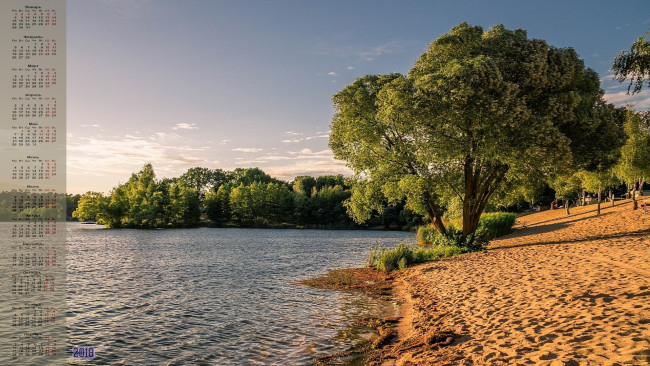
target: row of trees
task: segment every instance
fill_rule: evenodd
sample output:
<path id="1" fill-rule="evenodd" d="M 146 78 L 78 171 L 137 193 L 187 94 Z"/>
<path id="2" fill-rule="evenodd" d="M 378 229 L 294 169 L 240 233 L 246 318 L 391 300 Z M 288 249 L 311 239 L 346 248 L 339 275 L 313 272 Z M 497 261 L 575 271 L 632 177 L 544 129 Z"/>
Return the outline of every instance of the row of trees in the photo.
<path id="1" fill-rule="evenodd" d="M 111 227 L 149 228 L 162 227 L 192 227 L 202 223 L 220 226 L 257 227 L 361 228 L 346 213 L 344 202 L 351 196 L 350 183 L 341 176 L 298 176 L 290 183 L 273 178 L 258 168 L 236 169 L 232 172 L 219 169 L 192 168 L 178 178 L 156 180 L 152 164 L 146 164 L 141 171 L 133 174 L 127 182 L 117 186 L 107 195 L 97 192 L 88 192 L 78 197 L 68 196 L 68 204 L 77 207 L 69 214 L 80 220 L 93 220 Z M 422 223 L 422 217 L 404 209 L 403 205 L 398 205 L 373 217 L 368 224 L 390 227 L 408 228 Z"/>
<path id="2" fill-rule="evenodd" d="M 479 218 L 491 202 L 506 204 L 524 198 L 529 199 L 546 184 L 554 188 L 559 198 L 569 199 L 583 187 L 600 192 L 612 182 L 614 171 L 618 180 L 648 178 L 647 144 L 648 132 L 647 115 L 615 107 L 605 102 L 597 73 L 586 66 L 573 49 L 552 47 L 542 40 L 528 39 L 525 30 L 510 31 L 499 25 L 488 30 L 462 23 L 429 45 L 427 52 L 420 57 L 408 74 L 369 75 L 358 79 L 332 97 L 336 112 L 331 123 L 330 145 L 337 159 L 346 161 L 356 174 L 348 207 L 356 221 L 363 222 L 376 210 L 382 211 L 382 202 L 406 202 L 406 207 L 426 217 L 439 232 L 447 232 L 442 216 L 453 211 L 463 217 L 462 234 L 467 238 L 476 231 Z"/>
<path id="3" fill-rule="evenodd" d="M 140 172 L 132 174 L 128 181 L 115 187 L 108 196 L 98 192 L 88 192 L 80 197 L 76 210 L 71 215 L 80 220 L 93 220 L 111 227 L 129 227 L 148 228 L 168 226 L 175 227 L 196 226 L 200 219 L 200 208 L 199 197 L 196 190 L 179 179 L 165 179 L 157 181 L 151 164 L 146 164 Z"/>
<path id="4" fill-rule="evenodd" d="M 551 183 L 556 192 L 557 197 L 568 202 L 572 200 L 584 200 L 585 194 L 589 192 L 596 194 L 598 202 L 597 213 L 600 214 L 602 197 L 603 192 L 608 189 L 611 203 L 614 204 L 614 189 L 623 183 L 627 188 L 626 196 L 633 199 L 633 209 L 637 209 L 636 196 L 643 193 L 643 188 L 650 174 L 650 112 L 636 112 L 630 109 L 621 109 L 618 111 L 622 114 L 623 126 L 618 131 L 618 136 L 612 136 L 608 144 L 611 148 L 610 154 L 594 160 L 598 164 L 575 172 L 559 176 Z M 569 211 L 569 205 L 565 205 L 568 215 Z"/>

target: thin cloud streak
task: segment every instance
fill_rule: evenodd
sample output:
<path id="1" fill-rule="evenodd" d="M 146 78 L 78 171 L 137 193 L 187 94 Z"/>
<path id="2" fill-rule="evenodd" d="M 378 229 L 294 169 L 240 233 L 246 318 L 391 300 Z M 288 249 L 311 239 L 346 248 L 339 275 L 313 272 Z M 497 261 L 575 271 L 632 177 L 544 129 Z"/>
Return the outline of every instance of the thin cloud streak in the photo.
<path id="1" fill-rule="evenodd" d="M 193 122 L 192 124 L 186 123 L 178 123 L 171 129 L 176 130 L 182 129 L 191 130 L 195 130 L 199 128 Z"/>
<path id="2" fill-rule="evenodd" d="M 623 91 L 615 92 L 605 92 L 604 98 L 608 103 L 612 103 L 619 107 L 624 106 L 628 104 L 632 105 L 633 108 L 638 111 L 650 109 L 650 90 L 645 90 L 640 91 L 642 92 L 633 95 L 631 94 L 627 94 L 627 90 Z"/>
<path id="3" fill-rule="evenodd" d="M 253 153 L 263 151 L 263 149 L 259 148 L 233 148 L 232 151 L 242 152 L 249 153 Z"/>

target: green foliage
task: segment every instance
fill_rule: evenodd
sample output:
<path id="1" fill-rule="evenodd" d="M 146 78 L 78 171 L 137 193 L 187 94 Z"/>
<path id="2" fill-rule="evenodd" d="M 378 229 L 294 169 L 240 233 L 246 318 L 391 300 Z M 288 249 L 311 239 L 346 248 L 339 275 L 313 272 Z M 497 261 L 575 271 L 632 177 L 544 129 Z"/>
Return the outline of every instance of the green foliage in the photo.
<path id="1" fill-rule="evenodd" d="M 79 200 L 76 209 L 72 213 L 72 217 L 77 219 L 80 221 L 94 221 L 102 223 L 106 209 L 108 205 L 108 199 L 102 193 L 89 191 L 82 195 Z"/>
<path id="2" fill-rule="evenodd" d="M 484 239 L 488 241 L 501 236 L 506 235 L 512 232 L 512 228 L 518 215 L 512 213 L 498 212 L 496 213 L 490 213 L 482 215 L 479 221 L 479 228 L 483 230 Z"/>
<path id="3" fill-rule="evenodd" d="M 229 198 L 229 204 L 233 220 L 239 224 L 245 226 L 263 227 L 274 226 L 280 226 L 286 223 L 291 218 L 293 209 L 293 200 L 289 190 L 285 184 L 256 182 L 247 186 L 242 184 L 232 189 Z"/>
<path id="4" fill-rule="evenodd" d="M 66 197 L 66 219 L 69 220 L 73 218 L 73 212 L 77 209 L 80 198 L 81 200 L 81 195 L 79 194 L 71 195 L 73 194 L 67 194 Z"/>
<path id="5" fill-rule="evenodd" d="M 259 168 L 249 168 L 245 169 L 241 168 L 236 168 L 232 173 L 232 183 L 236 186 L 243 185 L 247 186 L 252 184 L 256 182 L 263 183 L 274 183 L 284 185 L 286 183 L 272 177 Z"/>
<path id="6" fill-rule="evenodd" d="M 181 181 L 173 183 L 166 191 L 166 203 L 163 207 L 162 218 L 167 227 L 189 227 L 198 225 L 201 215 L 199 198 L 195 189 L 187 186 Z"/>
<path id="7" fill-rule="evenodd" d="M 216 191 L 214 189 L 207 194 L 204 201 L 205 211 L 208 218 L 220 224 L 224 224 L 229 221 L 231 217 L 230 202 L 231 185 L 220 185 Z"/>
<path id="8" fill-rule="evenodd" d="M 311 176 L 297 176 L 294 180 L 292 184 L 292 188 L 295 193 L 306 196 L 306 197 L 310 197 L 312 193 L 312 189 L 316 186 L 316 179 Z"/>
<path id="9" fill-rule="evenodd" d="M 370 252 L 365 265 L 380 271 L 389 272 L 395 270 L 401 270 L 415 264 L 438 260 L 467 252 L 467 249 L 456 246 L 442 246 L 427 248 L 410 245 L 403 242 L 393 249 L 389 249 L 383 246 L 379 245 L 373 248 Z"/>
<path id="10" fill-rule="evenodd" d="M 615 77 L 619 82 L 623 82 L 629 77 L 631 82 L 628 86 L 628 94 L 634 84 L 632 94 L 640 92 L 644 84 L 650 85 L 650 41 L 646 39 L 650 32 L 647 32 L 636 40 L 632 45 L 629 52 L 622 51 L 616 56 L 611 70 L 615 72 Z"/>
<path id="11" fill-rule="evenodd" d="M 597 133 L 605 131 L 612 125 L 607 118 L 597 119 L 593 111 L 602 99 L 598 76 L 593 70 L 586 68 L 574 50 L 553 48 L 540 40 L 530 40 L 524 30 L 509 31 L 499 24 L 488 31 L 462 23 L 432 43 L 406 76 L 396 74 L 367 76 L 358 79 L 333 96 L 335 111 L 331 126 L 330 145 L 337 159 L 345 160 L 357 175 L 357 182 L 346 206 L 356 221 L 363 221 L 386 202 L 406 200 L 406 207 L 418 213 L 425 213 L 439 232 L 445 232 L 442 216 L 445 210 L 464 214 L 462 234 L 466 238 L 478 228 L 479 219 L 492 199 L 502 197 L 526 184 L 532 175 L 539 181 L 551 178 L 565 162 L 588 160 L 589 153 L 602 148 L 603 141 L 594 139 Z"/>
<path id="12" fill-rule="evenodd" d="M 441 233 L 434 228 L 430 226 L 426 225 L 427 226 L 422 226 L 418 228 L 416 234 L 417 242 L 422 245 L 430 245 L 437 246 L 439 242 L 439 238 L 443 236 Z"/>
<path id="13" fill-rule="evenodd" d="M 577 172 L 568 176 L 559 176 L 550 183 L 550 186 L 555 190 L 556 194 L 556 198 L 563 200 L 572 200 L 577 199 L 578 193 L 582 187 L 582 180 L 580 175 Z"/>
<path id="14" fill-rule="evenodd" d="M 74 202 L 75 209 L 69 213 L 80 220 L 95 220 L 112 228 L 128 227 L 134 228 L 187 227 L 198 226 L 201 222 L 202 210 L 211 221 L 209 225 L 223 226 L 268 227 L 357 228 L 346 213 L 344 203 L 351 195 L 350 186 L 343 176 L 297 177 L 291 185 L 271 177 L 258 168 L 238 169 L 231 173 L 219 169 L 191 168 L 179 178 L 165 178 L 157 181 L 152 165 L 146 163 L 140 172 L 132 174 L 128 181 L 113 188 L 108 196 L 93 191 L 78 197 L 79 204 Z M 388 226 L 408 227 L 421 224 L 421 218 L 416 214 L 405 212 L 403 203 L 398 203 L 383 215 L 377 214 L 370 216 Z M 0 219 L 12 217 L 10 212 L 2 212 L 0 207 Z M 206 191 L 205 195 L 198 193 L 197 188 Z M 6 201 L 0 192 L 0 201 Z"/>
<path id="15" fill-rule="evenodd" d="M 627 139 L 621 150 L 621 157 L 615 168 L 616 176 L 629 186 L 639 178 L 646 181 L 650 180 L 650 165 L 648 162 L 650 155 L 650 112 L 635 112 L 629 109 L 626 114 L 624 129 Z"/>
<path id="16" fill-rule="evenodd" d="M 200 167 L 195 167 L 187 170 L 187 172 L 181 175 L 178 179 L 185 185 L 194 189 L 201 198 L 206 194 L 206 192 L 213 188 L 218 188 L 220 185 L 228 183 L 232 178 L 230 174 L 220 169 L 211 169 Z"/>
<path id="17" fill-rule="evenodd" d="M 488 213 L 481 216 L 477 230 L 472 234 L 468 236 L 463 236 L 461 230 L 457 228 L 457 224 L 449 224 L 447 232 L 443 235 L 430 226 L 423 226 L 419 228 L 416 235 L 419 244 L 437 246 L 456 246 L 466 248 L 471 251 L 480 250 L 487 245 L 489 241 L 497 237 L 511 233 L 516 219 L 516 214 L 512 213 Z"/>

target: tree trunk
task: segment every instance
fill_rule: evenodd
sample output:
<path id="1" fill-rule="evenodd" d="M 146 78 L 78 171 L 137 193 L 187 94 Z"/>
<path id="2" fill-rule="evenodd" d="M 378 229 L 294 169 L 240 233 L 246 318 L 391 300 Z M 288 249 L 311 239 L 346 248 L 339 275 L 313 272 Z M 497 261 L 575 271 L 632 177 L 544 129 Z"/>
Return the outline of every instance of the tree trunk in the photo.
<path id="1" fill-rule="evenodd" d="M 569 215 L 570 215 L 569 204 L 570 206 L 570 200 L 566 199 L 564 203 L 565 204 L 566 214 Z"/>
<path id="2" fill-rule="evenodd" d="M 615 204 L 615 195 L 613 189 L 610 189 L 610 191 L 611 205 L 614 206 Z"/>
<path id="3" fill-rule="evenodd" d="M 602 189 L 600 185 L 599 186 L 598 193 L 597 210 L 597 215 L 600 215 L 601 211 L 601 199 Z"/>
<path id="4" fill-rule="evenodd" d="M 464 202 L 463 205 L 463 235 L 466 236 L 471 234 L 475 232 L 478 226 L 479 221 L 482 211 L 479 212 L 469 205 Z"/>
<path id="5" fill-rule="evenodd" d="M 441 234 L 446 234 L 446 229 L 441 216 L 440 211 L 435 203 L 432 198 L 430 193 L 426 192 L 427 207 L 427 211 L 432 220 L 431 225 L 437 229 Z"/>
<path id="6" fill-rule="evenodd" d="M 463 225 L 462 232 L 465 237 L 475 232 L 479 223 L 480 217 L 484 210 L 490 197 L 500 185 L 509 169 L 507 165 L 483 166 L 481 162 L 477 162 L 470 156 L 465 158 L 464 167 L 465 188 L 463 200 Z"/>
<path id="7" fill-rule="evenodd" d="M 638 204 L 636 200 L 636 182 L 635 182 L 631 185 L 632 187 L 631 195 L 633 204 L 633 210 L 639 209 L 638 208 Z"/>
<path id="8" fill-rule="evenodd" d="M 643 196 L 643 187 L 645 183 L 646 182 L 642 179 L 644 178 L 639 178 L 639 195 L 642 196 Z"/>

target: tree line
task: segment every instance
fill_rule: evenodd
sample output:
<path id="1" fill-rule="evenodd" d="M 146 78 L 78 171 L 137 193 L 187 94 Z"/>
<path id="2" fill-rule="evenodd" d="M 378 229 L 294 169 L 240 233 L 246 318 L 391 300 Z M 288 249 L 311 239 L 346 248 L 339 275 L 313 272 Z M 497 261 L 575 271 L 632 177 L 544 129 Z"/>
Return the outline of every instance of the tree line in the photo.
<path id="1" fill-rule="evenodd" d="M 355 223 L 346 213 L 345 202 L 351 195 L 351 183 L 341 175 L 312 177 L 308 176 L 298 176 L 290 183 L 272 177 L 259 168 L 238 168 L 233 171 L 197 167 L 189 169 L 178 178 L 156 179 L 153 166 L 148 163 L 138 172 L 132 174 L 128 181 L 115 187 L 106 195 L 99 192 L 88 192 L 82 195 L 68 195 L 68 214 L 73 218 L 83 221 L 95 221 L 112 228 L 192 227 L 202 225 L 226 227 L 293 227 L 316 228 L 355 228 L 374 227 L 408 229 L 422 224 L 422 217 L 405 208 L 403 204 L 392 207 L 374 215 L 371 220 L 363 224 Z"/>

